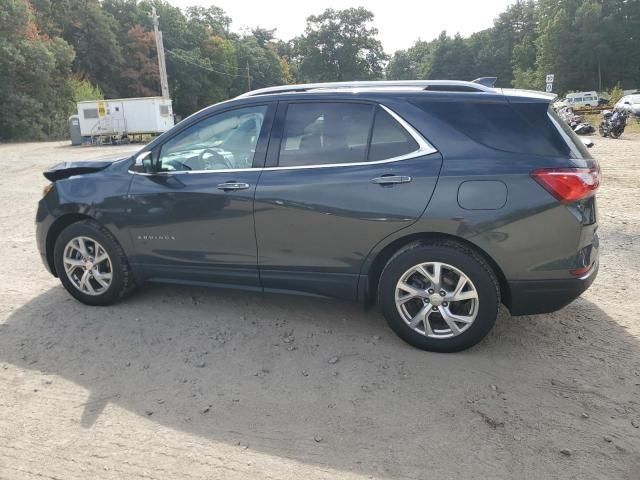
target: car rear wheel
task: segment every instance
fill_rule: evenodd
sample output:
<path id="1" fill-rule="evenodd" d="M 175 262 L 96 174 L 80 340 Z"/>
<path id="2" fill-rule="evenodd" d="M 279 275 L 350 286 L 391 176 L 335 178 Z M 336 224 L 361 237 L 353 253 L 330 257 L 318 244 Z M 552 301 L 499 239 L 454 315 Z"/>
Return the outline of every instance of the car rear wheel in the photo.
<path id="1" fill-rule="evenodd" d="M 490 331 L 496 321 L 500 299 L 497 279 L 491 268 L 481 256 L 464 245 L 452 242 L 444 242 L 436 244 L 414 244 L 403 249 L 390 259 L 382 273 L 379 285 L 379 304 L 389 325 L 399 336 L 410 344 L 420 349 L 438 352 L 451 352 L 463 350 L 476 344 Z"/>
<path id="2" fill-rule="evenodd" d="M 62 284 L 71 295 L 83 303 L 90 305 L 107 305 L 115 302 L 122 298 L 134 287 L 127 260 L 123 250 L 114 237 L 103 227 L 95 221 L 89 220 L 72 224 L 63 230 L 57 239 L 54 248 L 54 260 L 57 274 Z"/>

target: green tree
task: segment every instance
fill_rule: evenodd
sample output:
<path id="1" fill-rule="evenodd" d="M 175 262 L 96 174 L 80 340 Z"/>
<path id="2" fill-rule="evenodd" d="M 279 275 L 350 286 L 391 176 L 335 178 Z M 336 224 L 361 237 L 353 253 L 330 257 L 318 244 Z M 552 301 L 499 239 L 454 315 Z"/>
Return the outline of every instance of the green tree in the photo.
<path id="1" fill-rule="evenodd" d="M 621 88 L 619 84 L 618 84 L 613 87 L 613 88 L 610 93 L 610 95 L 609 104 L 612 106 L 616 104 L 624 95 L 623 89 Z"/>
<path id="2" fill-rule="evenodd" d="M 236 95 L 244 92 L 248 90 L 286 83 L 285 74 L 280 59 L 277 55 L 275 49 L 268 45 L 262 47 L 256 37 L 252 35 L 247 35 L 237 40 L 236 45 L 237 62 L 238 68 L 236 72 L 239 76 L 233 83 L 231 94 Z"/>
<path id="3" fill-rule="evenodd" d="M 417 62 L 412 57 L 410 52 L 406 50 L 400 50 L 395 52 L 388 64 L 386 70 L 386 78 L 392 80 L 411 80 L 417 78 L 417 71 L 416 73 Z"/>
<path id="4" fill-rule="evenodd" d="M 113 16 L 104 9 L 98 0 L 33 0 L 37 13 L 38 22 L 44 33 L 50 36 L 60 36 L 73 48 L 76 53 L 72 67 L 74 72 L 86 77 L 93 83 L 97 85 L 109 96 L 118 96 L 118 86 L 120 82 L 120 73 L 123 62 L 121 47 L 118 41 L 118 25 Z"/>
<path id="5" fill-rule="evenodd" d="M 431 78 L 444 79 L 448 79 L 471 80 L 474 75 L 473 66 L 473 59 L 472 52 L 468 45 L 459 34 L 452 38 L 448 37 L 443 31 L 438 39 L 437 46 L 434 53 L 430 71 Z"/>
<path id="6" fill-rule="evenodd" d="M 104 94 L 98 87 L 90 83 L 88 80 L 80 78 L 76 76 L 69 77 L 69 84 L 72 94 L 72 101 L 71 110 L 75 110 L 77 102 L 101 99 L 104 99 Z"/>
<path id="7" fill-rule="evenodd" d="M 431 78 L 431 71 L 433 63 L 434 55 L 438 47 L 438 40 L 429 42 L 418 40 L 414 45 L 405 51 L 398 51 L 391 60 L 387 66 L 387 71 L 386 75 L 388 79 L 427 79 Z"/>
<path id="8" fill-rule="evenodd" d="M 135 25 L 129 29 L 123 48 L 123 52 L 125 60 L 121 74 L 123 78 L 125 85 L 121 90 L 121 94 L 133 97 L 154 96 L 160 94 L 159 77 L 159 69 L 157 61 L 157 51 L 153 32 L 145 30 L 141 25 Z"/>
<path id="9" fill-rule="evenodd" d="M 2 7 L 0 11 L 0 102 L 3 106 L 4 114 L 0 116 L 0 139 L 37 139 L 60 135 L 64 128 L 71 98 L 71 90 L 67 81 L 73 56 L 73 49 L 60 38 L 51 38 L 41 34 L 36 25 L 34 16 L 25 0 L 2 0 Z"/>
<path id="10" fill-rule="evenodd" d="M 80 97 L 156 95 L 158 88 L 157 56 L 149 13 L 155 6 L 164 38 L 170 91 L 176 113 L 185 116 L 205 106 L 254 88 L 292 82 L 331 81 L 381 78 L 387 58 L 377 37 L 373 14 L 364 8 L 330 9 L 308 18 L 304 35 L 291 40 L 278 39 L 274 30 L 256 26 L 242 34 L 230 33 L 231 18 L 217 6 L 193 6 L 183 10 L 162 0 L 0 0 L 0 99 L 9 113 L 0 122 L 2 138 L 42 138 L 66 131 L 66 118 Z M 492 27 L 465 37 L 443 33 L 433 40 L 418 40 L 410 48 L 395 52 L 386 66 L 386 79 L 472 79 L 479 76 L 498 75 L 498 85 L 542 90 L 546 73 L 555 73 L 554 91 L 559 91 L 640 87 L 640 0 L 517 0 L 496 18 Z"/>
<path id="11" fill-rule="evenodd" d="M 296 58 L 300 80 L 305 81 L 333 81 L 377 79 L 382 77 L 383 63 L 387 58 L 380 42 L 376 37 L 378 32 L 371 24 L 374 18 L 373 13 L 361 7 L 341 10 L 327 9 L 321 14 L 308 17 L 305 33 L 294 41 Z"/>
<path id="12" fill-rule="evenodd" d="M 223 9 L 216 6 L 205 7 L 195 6 L 191 6 L 186 9 L 186 16 L 189 21 L 191 28 L 199 28 L 220 36 L 224 36 L 228 35 L 231 22 L 231 18 L 227 16 Z"/>

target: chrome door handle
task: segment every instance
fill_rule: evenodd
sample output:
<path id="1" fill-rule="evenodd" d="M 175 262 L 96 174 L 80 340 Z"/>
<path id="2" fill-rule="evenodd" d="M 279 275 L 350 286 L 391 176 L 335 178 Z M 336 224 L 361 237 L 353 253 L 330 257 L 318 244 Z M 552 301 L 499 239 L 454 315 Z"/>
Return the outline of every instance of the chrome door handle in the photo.
<path id="1" fill-rule="evenodd" d="M 372 179 L 371 182 L 377 184 L 384 185 L 397 184 L 408 183 L 412 181 L 412 177 L 408 176 L 387 175 Z"/>
<path id="2" fill-rule="evenodd" d="M 221 190 L 227 191 L 231 191 L 248 189 L 251 186 L 247 183 L 231 182 L 226 182 L 218 185 L 217 188 Z"/>

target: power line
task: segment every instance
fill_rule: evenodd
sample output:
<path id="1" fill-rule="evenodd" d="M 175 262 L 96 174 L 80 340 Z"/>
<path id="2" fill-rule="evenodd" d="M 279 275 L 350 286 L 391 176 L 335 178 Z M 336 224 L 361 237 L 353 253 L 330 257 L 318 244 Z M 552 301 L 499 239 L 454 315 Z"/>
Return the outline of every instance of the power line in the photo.
<path id="1" fill-rule="evenodd" d="M 233 74 L 221 71 L 219 71 L 207 66 L 205 66 L 193 59 L 191 59 L 185 56 L 180 55 L 175 52 L 170 50 L 165 51 L 178 58 L 185 62 L 195 66 L 211 72 L 228 76 L 233 77 L 244 77 L 244 74 Z"/>
<path id="2" fill-rule="evenodd" d="M 236 78 L 241 78 L 247 76 L 247 69 L 241 69 L 238 67 L 229 67 L 236 68 L 245 72 L 241 74 L 232 74 L 214 69 L 208 66 L 203 65 L 194 59 L 189 57 L 185 55 L 181 55 L 171 50 L 166 50 L 166 52 L 179 59 L 186 63 L 190 64 L 197 67 L 210 72 Z M 265 85 L 255 81 L 255 74 L 249 76 L 250 80 L 249 83 L 255 87 L 264 89 Z M 220 64 L 214 64 L 225 68 L 227 67 Z"/>

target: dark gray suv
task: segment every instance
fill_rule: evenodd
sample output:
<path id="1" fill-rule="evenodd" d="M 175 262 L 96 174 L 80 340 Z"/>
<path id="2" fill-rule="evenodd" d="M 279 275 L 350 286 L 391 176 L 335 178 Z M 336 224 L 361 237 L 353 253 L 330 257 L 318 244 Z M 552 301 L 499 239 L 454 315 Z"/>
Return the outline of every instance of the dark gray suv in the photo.
<path id="1" fill-rule="evenodd" d="M 426 350 L 446 352 L 467 348 L 481 340 L 494 325 L 500 302 L 515 316 L 557 311 L 581 294 L 594 280 L 599 264 L 595 193 L 599 183 L 599 167 L 573 132 L 548 108 L 553 96 L 536 92 L 492 88 L 481 83 L 453 81 L 408 81 L 404 82 L 356 82 L 285 86 L 258 90 L 199 111 L 150 143 L 133 157 L 111 162 L 100 161 L 63 163 L 44 173 L 53 183 L 46 188 L 37 213 L 37 242 L 45 265 L 75 298 L 92 306 L 116 302 L 145 281 L 241 288 L 255 291 L 295 292 L 378 304 L 392 329 L 408 343 Z"/>

